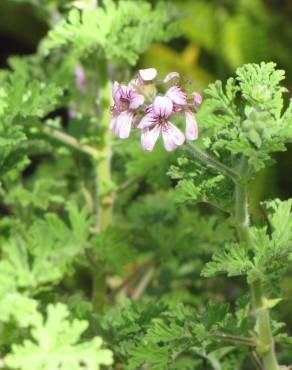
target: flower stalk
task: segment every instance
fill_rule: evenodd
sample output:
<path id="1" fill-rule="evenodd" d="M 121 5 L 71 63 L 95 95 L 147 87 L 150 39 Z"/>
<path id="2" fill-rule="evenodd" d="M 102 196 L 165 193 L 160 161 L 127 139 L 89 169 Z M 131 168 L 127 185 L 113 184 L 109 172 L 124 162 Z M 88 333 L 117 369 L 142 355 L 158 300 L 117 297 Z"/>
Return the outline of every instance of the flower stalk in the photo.
<path id="1" fill-rule="evenodd" d="M 195 157 L 197 159 L 202 162 L 202 163 L 211 167 L 226 176 L 233 180 L 234 182 L 238 181 L 239 177 L 237 173 L 232 169 L 226 166 L 221 162 L 215 158 L 206 153 L 205 151 L 199 148 L 196 144 L 191 144 L 193 143 L 186 142 L 186 145 L 188 149 Z"/>
<path id="2" fill-rule="evenodd" d="M 102 155 L 99 150 L 96 149 L 86 144 L 84 144 L 80 143 L 77 139 L 70 135 L 64 132 L 54 128 L 48 125 L 42 125 L 42 132 L 53 139 L 54 139 L 78 151 L 90 156 L 96 160 L 97 162 L 101 157 Z"/>
<path id="3" fill-rule="evenodd" d="M 264 295 L 261 280 L 250 283 L 250 289 L 251 293 L 253 310 L 256 320 L 256 329 L 257 337 L 255 338 L 257 351 L 263 363 L 264 370 L 280 370 L 280 367 L 277 361 L 274 340 L 272 333 L 270 320 L 269 307 L 265 304 L 266 300 Z M 244 159 L 241 164 L 240 173 L 240 181 L 235 182 L 235 206 L 234 217 L 239 239 L 242 245 L 252 250 L 252 243 L 249 225 L 248 200 L 248 191 L 247 186 L 244 182 L 248 172 L 248 165 Z"/>
<path id="4" fill-rule="evenodd" d="M 107 194 L 105 190 L 107 185 L 111 180 L 111 156 L 112 152 L 111 147 L 111 141 L 110 132 L 108 129 L 108 124 L 110 120 L 110 115 L 111 83 L 107 75 L 106 62 L 100 62 L 99 67 L 100 91 L 100 102 L 101 118 L 100 122 L 101 138 L 100 150 L 101 158 L 95 162 L 96 178 L 96 223 L 95 228 L 97 233 L 105 231 L 111 223 L 112 208 L 113 198 Z M 99 260 L 92 270 L 93 285 L 92 294 L 92 301 L 94 312 L 102 312 L 105 304 L 106 278 L 106 274 L 104 262 Z"/>
<path id="5" fill-rule="evenodd" d="M 225 341 L 242 344 L 251 347 L 255 347 L 256 345 L 256 343 L 253 338 L 243 337 L 231 335 L 223 333 L 217 333 L 212 336 L 212 338 L 220 340 Z"/>
<path id="6" fill-rule="evenodd" d="M 187 146 L 194 156 L 204 164 L 212 167 L 233 180 L 235 185 L 235 198 L 234 219 L 240 242 L 247 250 L 252 250 L 252 241 L 249 223 L 248 200 L 248 188 L 245 182 L 248 175 L 249 167 L 244 157 L 243 158 L 238 172 L 233 171 L 215 158 L 210 156 L 193 144 L 187 143 Z M 250 284 L 250 288 L 252 301 L 253 310 L 256 320 L 256 330 L 257 336 L 255 339 L 256 349 L 263 363 L 263 370 L 280 370 L 276 355 L 274 339 L 272 334 L 269 311 L 263 291 L 262 282 L 258 280 Z M 252 343 L 245 343 L 249 345 Z"/>

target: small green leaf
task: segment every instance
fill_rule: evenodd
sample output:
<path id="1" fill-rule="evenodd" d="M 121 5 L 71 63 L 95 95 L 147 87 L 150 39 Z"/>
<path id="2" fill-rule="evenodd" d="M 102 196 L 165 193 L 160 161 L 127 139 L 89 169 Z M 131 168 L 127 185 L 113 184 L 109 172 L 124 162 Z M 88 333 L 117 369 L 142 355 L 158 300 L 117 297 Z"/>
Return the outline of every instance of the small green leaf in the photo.
<path id="1" fill-rule="evenodd" d="M 4 361 L 6 365 L 13 369 L 30 370 L 49 370 L 53 369 L 68 370 L 81 370 L 85 369 L 92 370 L 94 369 L 99 370 L 101 366 L 112 364 L 112 355 L 111 351 L 102 348 L 102 340 L 99 336 L 87 341 L 80 341 L 80 337 L 89 324 L 85 321 L 75 320 L 69 320 L 69 312 L 66 306 L 62 304 L 55 305 L 49 305 L 47 309 L 47 317 L 45 321 L 40 313 L 34 322 L 31 331 L 32 340 L 25 340 L 23 344 L 14 344 L 12 347 L 12 352 L 5 357 Z"/>

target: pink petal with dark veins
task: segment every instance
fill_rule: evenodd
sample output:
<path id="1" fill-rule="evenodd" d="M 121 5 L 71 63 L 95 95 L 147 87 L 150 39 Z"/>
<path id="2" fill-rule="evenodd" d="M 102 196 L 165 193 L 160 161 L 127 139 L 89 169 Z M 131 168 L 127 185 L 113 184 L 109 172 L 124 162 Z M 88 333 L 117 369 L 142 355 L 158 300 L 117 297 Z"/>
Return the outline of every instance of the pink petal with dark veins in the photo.
<path id="1" fill-rule="evenodd" d="M 153 106 L 153 110 L 154 112 L 157 116 L 167 118 L 172 113 L 173 109 L 173 104 L 170 98 L 166 96 L 158 96 L 154 99 Z"/>
<path id="2" fill-rule="evenodd" d="M 157 116 L 152 113 L 148 113 L 143 117 L 137 127 L 140 129 L 144 129 L 144 128 L 153 126 L 154 125 L 158 122 Z"/>
<path id="3" fill-rule="evenodd" d="M 178 86 L 176 85 L 171 87 L 167 90 L 166 95 L 168 97 L 175 103 L 181 105 L 185 105 L 187 102 L 187 97 L 186 93 L 182 91 L 182 89 Z"/>

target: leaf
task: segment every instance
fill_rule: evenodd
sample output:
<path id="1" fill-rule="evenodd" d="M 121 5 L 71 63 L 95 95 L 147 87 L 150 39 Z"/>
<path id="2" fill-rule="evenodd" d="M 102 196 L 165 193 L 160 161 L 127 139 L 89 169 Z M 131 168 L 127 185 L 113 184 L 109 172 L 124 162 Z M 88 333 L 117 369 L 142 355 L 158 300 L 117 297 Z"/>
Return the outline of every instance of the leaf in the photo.
<path id="1" fill-rule="evenodd" d="M 219 251 L 212 256 L 212 261 L 207 263 L 202 272 L 202 276 L 208 277 L 213 276 L 219 273 L 225 273 L 229 276 L 235 276 L 244 275 L 254 267 L 252 262 L 250 260 L 246 251 L 241 245 L 235 243 L 225 245 L 224 251 Z"/>
<path id="2" fill-rule="evenodd" d="M 142 345 L 131 350 L 129 354 L 131 356 L 128 365 L 128 370 L 134 370 L 142 366 L 142 365 L 146 366 L 150 366 L 151 369 L 156 370 L 161 370 L 167 368 L 170 359 L 170 355 L 169 351 L 167 347 L 161 347 L 157 345 L 149 344 L 146 343 L 145 345 Z"/>
<path id="3" fill-rule="evenodd" d="M 284 201 L 277 199 L 273 201 L 265 202 L 264 204 L 267 209 L 269 213 L 269 218 L 272 228 L 272 239 L 274 242 L 276 248 L 280 249 L 284 248 L 288 246 L 292 243 L 292 216 L 291 212 L 292 204 L 292 198 Z"/>
<path id="4" fill-rule="evenodd" d="M 80 341 L 80 337 L 89 324 L 85 321 L 75 320 L 69 321 L 69 312 L 66 306 L 60 303 L 55 305 L 49 305 L 47 309 L 47 317 L 45 321 L 39 313 L 37 318 L 34 322 L 31 331 L 32 340 L 26 340 L 21 344 L 13 344 L 11 353 L 7 355 L 4 359 L 5 364 L 11 368 L 25 370 L 48 370 L 52 369 L 73 370 L 84 369 L 93 370 L 100 369 L 100 366 L 112 364 L 112 355 L 111 351 L 101 348 L 103 340 L 99 337 L 95 337 L 89 341 Z"/>
<path id="5" fill-rule="evenodd" d="M 267 283 L 273 281 L 274 283 L 279 280 L 287 268 L 287 260 L 292 254 L 292 219 L 291 214 L 292 200 L 283 201 L 277 200 L 269 201 L 263 203 L 267 210 L 271 228 L 270 232 L 267 227 L 252 227 L 251 232 L 253 251 L 248 251 L 241 245 L 233 243 L 232 244 L 226 243 L 223 250 L 219 250 L 212 256 L 212 261 L 207 263 L 202 272 L 203 276 L 208 277 L 213 276 L 219 273 L 225 273 L 229 276 L 235 276 L 246 275 L 249 283 L 258 280 L 263 281 Z"/>
<path id="6" fill-rule="evenodd" d="M 28 278 L 25 267 L 28 262 L 21 255 L 20 249 L 16 249 L 15 251 L 11 251 L 12 258 L 16 261 L 19 257 L 18 270 L 16 271 L 14 266 L 5 259 L 0 260 L 0 322 L 7 322 L 11 321 L 16 322 L 19 327 L 28 327 L 35 320 L 37 304 L 37 301 L 27 296 L 26 292 L 20 293 L 18 290 L 19 282 L 18 278 L 20 277 L 26 279 Z"/>
<path id="7" fill-rule="evenodd" d="M 257 171 L 265 167 L 271 160 L 271 153 L 278 151 L 284 151 L 287 140 L 291 140 L 291 119 L 290 108 L 283 113 L 284 104 L 283 93 L 288 90 L 279 84 L 285 77 L 284 71 L 276 69 L 275 63 L 263 63 L 257 64 L 246 64 L 236 70 L 236 77 L 228 79 L 225 86 L 219 81 L 209 85 L 205 92 L 207 96 L 200 108 L 197 116 L 199 124 L 208 137 L 208 149 L 214 155 L 219 156 L 226 165 L 237 168 L 236 158 L 242 155 L 246 157 L 253 170 Z"/>
<path id="8" fill-rule="evenodd" d="M 173 322 L 169 324 L 165 323 L 162 319 L 153 319 L 152 324 L 145 337 L 145 340 L 148 341 L 150 340 L 157 343 L 164 342 L 172 341 L 181 338 L 185 333 L 183 327 L 180 326 Z"/>
<path id="9" fill-rule="evenodd" d="M 51 213 L 47 213 L 43 219 L 39 219 L 34 222 L 26 233 L 25 238 L 17 235 L 4 243 L 2 247 L 5 258 L 1 263 L 10 271 L 10 275 L 14 277 L 17 286 L 23 288 L 34 290 L 44 284 L 58 282 L 66 273 L 70 273 L 74 259 L 77 255 L 84 251 L 89 237 L 90 228 L 92 224 L 92 220 L 85 208 L 79 210 L 75 204 L 71 203 L 67 206 L 69 221 L 69 226 L 55 214 Z"/>
<path id="10" fill-rule="evenodd" d="M 277 119 L 278 117 L 279 119 L 283 104 L 282 94 L 288 90 L 279 84 L 285 77 L 285 72 L 282 70 L 276 70 L 276 64 L 271 62 L 267 64 L 263 62 L 259 64 L 247 64 L 237 69 L 236 74 L 239 82 L 243 97 L 253 106 L 258 110 L 271 112 Z"/>
<path id="11" fill-rule="evenodd" d="M 0 307 L 0 320 L 2 323 L 5 322 L 7 323 L 12 321 L 17 323 L 18 327 L 25 328 L 31 325 L 35 322 L 37 315 L 37 308 L 38 302 L 34 299 L 28 297 L 23 294 L 16 292 L 9 291 L 4 295 L 1 296 Z"/>
<path id="12" fill-rule="evenodd" d="M 19 184 L 16 186 L 11 188 L 6 196 L 5 200 L 7 204 L 11 205 L 16 208 L 16 206 L 20 206 L 24 209 L 33 207 L 38 209 L 47 210 L 50 204 L 62 204 L 64 201 L 64 199 L 58 192 L 60 193 L 60 189 L 65 185 L 61 183 L 57 183 L 53 179 L 49 178 L 42 177 L 37 179 L 34 183 L 32 189 L 28 189 L 23 186 Z"/>
<path id="13" fill-rule="evenodd" d="M 31 76 L 29 69 L 29 62 L 21 58 L 11 58 L 9 62 L 12 71 L 5 71 L 1 76 L 0 107 L 0 162 L 1 176 L 5 176 L 11 180 L 18 176 L 19 174 L 29 162 L 27 155 L 30 151 L 34 141 L 28 139 L 28 134 L 25 130 L 25 118 L 33 125 L 33 118 L 42 118 L 54 109 L 59 103 L 60 98 L 63 92 L 61 88 L 51 83 L 42 82 Z"/>

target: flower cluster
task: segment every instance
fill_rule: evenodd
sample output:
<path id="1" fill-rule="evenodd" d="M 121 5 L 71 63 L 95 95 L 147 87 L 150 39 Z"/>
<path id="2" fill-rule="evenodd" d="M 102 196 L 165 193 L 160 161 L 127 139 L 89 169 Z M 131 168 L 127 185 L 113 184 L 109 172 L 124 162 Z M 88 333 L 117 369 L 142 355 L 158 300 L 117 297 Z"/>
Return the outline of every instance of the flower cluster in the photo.
<path id="1" fill-rule="evenodd" d="M 175 72 L 169 73 L 162 82 L 157 79 L 157 72 L 155 68 L 139 70 L 138 76 L 127 85 L 116 82 L 113 83 L 112 96 L 115 104 L 111 107 L 112 116 L 110 127 L 116 135 L 121 139 L 125 139 L 129 137 L 131 128 L 135 127 L 141 130 L 141 142 L 142 148 L 146 151 L 152 151 L 161 133 L 164 145 L 166 151 L 172 151 L 185 142 L 185 140 L 196 140 L 198 137 L 198 127 L 193 112 L 198 108 L 202 101 L 201 95 L 196 92 L 192 92 L 192 98 L 188 99 L 187 94 L 178 82 L 181 79 L 179 73 Z M 176 115 L 184 115 L 186 124 L 185 129 L 185 134 L 171 122 L 172 118 Z M 158 94 L 158 88 L 162 89 L 166 84 L 167 88 L 163 94 Z"/>

